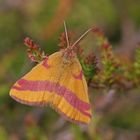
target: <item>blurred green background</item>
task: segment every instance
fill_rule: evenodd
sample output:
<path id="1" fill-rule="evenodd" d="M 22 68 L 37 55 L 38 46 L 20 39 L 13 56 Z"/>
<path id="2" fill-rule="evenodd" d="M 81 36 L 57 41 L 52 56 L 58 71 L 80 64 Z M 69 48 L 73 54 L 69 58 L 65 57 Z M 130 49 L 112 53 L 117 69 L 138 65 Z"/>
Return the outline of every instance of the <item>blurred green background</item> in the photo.
<path id="1" fill-rule="evenodd" d="M 34 65 L 28 58 L 26 52 L 26 48 L 23 44 L 23 40 L 26 36 L 30 37 L 44 49 L 48 55 L 58 50 L 59 39 L 60 33 L 64 31 L 63 22 L 65 19 L 69 30 L 75 33 L 74 36 L 77 37 L 88 28 L 96 25 L 102 29 L 113 46 L 116 53 L 123 56 L 128 56 L 133 59 L 133 52 L 139 41 L 140 43 L 140 0 L 107 0 L 109 1 L 101 0 L 54 0 L 49 1 L 47 0 L 0 0 L 0 77 L 0 140 L 140 140 L 140 113 L 139 109 L 140 101 L 140 89 L 127 90 L 119 93 L 114 93 L 114 91 L 89 89 L 89 94 L 91 102 L 93 106 L 93 117 L 91 123 L 86 126 L 78 126 L 68 122 L 62 118 L 53 110 L 49 107 L 43 108 L 29 107 L 16 102 L 9 97 L 9 92 L 10 88 L 14 82 L 31 69 Z M 93 46 L 97 46 L 95 40 L 92 40 L 89 35 L 83 42 L 86 51 L 94 50 Z"/>

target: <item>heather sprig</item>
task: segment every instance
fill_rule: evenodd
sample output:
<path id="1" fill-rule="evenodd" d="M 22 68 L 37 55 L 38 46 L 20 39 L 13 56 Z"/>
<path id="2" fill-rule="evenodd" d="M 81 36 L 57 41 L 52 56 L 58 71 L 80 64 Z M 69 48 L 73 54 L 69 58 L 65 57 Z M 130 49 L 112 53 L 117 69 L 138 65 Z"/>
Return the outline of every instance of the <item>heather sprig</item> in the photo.
<path id="1" fill-rule="evenodd" d="M 120 66 L 119 59 L 118 60 L 113 52 L 112 47 L 105 36 L 104 35 L 104 34 L 101 30 L 97 28 L 94 32 L 97 38 L 97 43 L 99 47 L 100 51 L 100 63 L 99 61 L 101 69 L 97 76 L 95 76 L 95 79 L 92 79 L 99 82 L 99 84 L 102 84 L 110 86 L 111 85 L 114 83 L 121 68 Z"/>
<path id="2" fill-rule="evenodd" d="M 99 69 L 97 65 L 98 63 L 97 64 L 97 59 L 94 53 L 92 53 L 94 52 L 90 53 L 86 56 L 84 58 L 80 58 L 80 63 L 81 63 L 84 74 L 88 82 L 89 85 L 95 75 L 98 73 Z"/>
<path id="3" fill-rule="evenodd" d="M 31 61 L 39 63 L 40 62 L 45 58 L 46 58 L 45 52 L 41 50 L 40 46 L 36 44 L 28 37 L 27 36 L 24 40 L 24 44 L 29 48 L 27 49 L 28 57 L 29 57 Z"/>
<path id="4" fill-rule="evenodd" d="M 103 77 L 103 82 L 108 84 L 112 84 L 114 81 L 115 80 L 114 75 L 118 73 L 119 69 L 119 60 L 117 59 L 116 58 L 112 50 L 112 48 L 109 44 L 108 42 L 105 42 L 102 47 L 101 50 L 102 48 L 101 53 L 101 59 L 102 71 L 103 75 L 102 79 Z"/>

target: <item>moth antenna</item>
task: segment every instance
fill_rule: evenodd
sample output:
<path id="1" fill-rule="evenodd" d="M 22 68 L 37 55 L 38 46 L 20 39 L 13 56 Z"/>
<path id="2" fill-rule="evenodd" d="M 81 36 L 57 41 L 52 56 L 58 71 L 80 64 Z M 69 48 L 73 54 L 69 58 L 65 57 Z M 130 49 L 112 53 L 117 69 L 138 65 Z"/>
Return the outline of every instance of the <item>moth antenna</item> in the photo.
<path id="1" fill-rule="evenodd" d="M 67 43 L 67 47 L 71 46 L 70 45 L 68 37 L 67 27 L 65 21 L 64 22 L 64 26 L 66 39 Z"/>
<path id="2" fill-rule="evenodd" d="M 78 44 L 88 33 L 94 29 L 94 27 L 89 29 L 81 35 L 78 40 L 73 43 L 72 48 Z"/>

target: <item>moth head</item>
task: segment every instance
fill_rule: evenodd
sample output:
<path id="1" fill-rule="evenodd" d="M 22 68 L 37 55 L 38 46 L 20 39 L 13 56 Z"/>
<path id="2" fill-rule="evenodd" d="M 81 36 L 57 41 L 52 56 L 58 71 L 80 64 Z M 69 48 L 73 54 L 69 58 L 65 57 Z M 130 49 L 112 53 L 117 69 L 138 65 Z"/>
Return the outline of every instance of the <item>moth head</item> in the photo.
<path id="1" fill-rule="evenodd" d="M 71 60 L 71 59 L 76 57 L 76 51 L 75 51 L 77 47 L 80 42 L 88 33 L 94 29 L 95 28 L 90 28 L 85 32 L 72 44 L 69 42 L 68 34 L 66 24 L 64 20 L 64 24 L 65 34 L 67 43 L 67 47 L 68 48 L 64 49 L 63 54 L 64 59 Z"/>

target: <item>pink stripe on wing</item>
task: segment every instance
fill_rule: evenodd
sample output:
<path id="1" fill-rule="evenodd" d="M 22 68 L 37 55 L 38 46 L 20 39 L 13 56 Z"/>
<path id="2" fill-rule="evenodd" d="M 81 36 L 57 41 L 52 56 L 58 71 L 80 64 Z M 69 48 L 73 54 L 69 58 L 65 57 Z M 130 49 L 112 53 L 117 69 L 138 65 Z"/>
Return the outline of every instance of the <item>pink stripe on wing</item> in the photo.
<path id="1" fill-rule="evenodd" d="M 53 82 L 49 81 L 28 81 L 24 79 L 20 79 L 18 82 L 18 84 L 21 86 L 13 86 L 13 89 L 19 90 L 23 91 L 21 90 L 39 91 L 49 91 L 50 93 L 53 92 L 57 93 L 60 96 L 64 97 L 67 102 L 68 102 L 75 108 L 85 115 L 89 117 L 92 117 L 90 116 L 92 115 L 87 112 L 86 111 L 90 109 L 90 104 L 87 103 L 79 99 L 75 94 L 75 93 L 66 88 L 67 87 L 62 86 L 58 83 Z"/>

